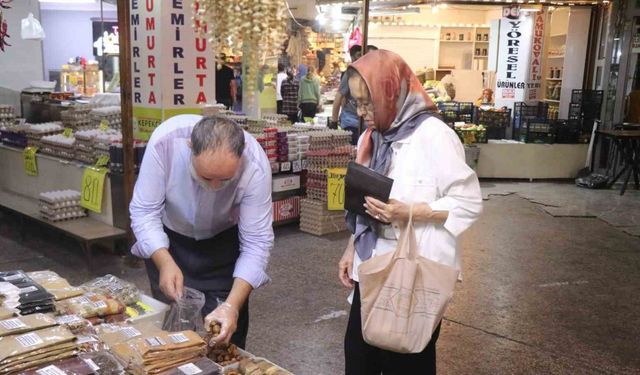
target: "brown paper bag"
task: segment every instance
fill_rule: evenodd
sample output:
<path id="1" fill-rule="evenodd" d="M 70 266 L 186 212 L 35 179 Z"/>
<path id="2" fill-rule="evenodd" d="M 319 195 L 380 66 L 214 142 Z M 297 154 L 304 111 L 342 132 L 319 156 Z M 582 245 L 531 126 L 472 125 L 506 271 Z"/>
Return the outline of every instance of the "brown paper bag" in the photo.
<path id="1" fill-rule="evenodd" d="M 397 248 L 394 252 L 374 257 L 362 263 L 358 270 L 360 282 L 362 329 L 364 340 L 375 347 L 399 353 L 418 353 L 423 351 L 428 344 L 434 331 L 441 320 L 452 295 L 458 276 L 458 271 L 451 267 L 419 256 L 412 216 L 409 221 L 401 234 Z"/>

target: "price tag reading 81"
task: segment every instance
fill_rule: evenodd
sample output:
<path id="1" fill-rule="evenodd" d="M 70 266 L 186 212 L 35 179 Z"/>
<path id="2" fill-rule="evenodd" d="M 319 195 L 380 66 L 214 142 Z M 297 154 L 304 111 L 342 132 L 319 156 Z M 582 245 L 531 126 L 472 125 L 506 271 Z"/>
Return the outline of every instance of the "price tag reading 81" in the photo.
<path id="1" fill-rule="evenodd" d="M 344 210 L 345 194 L 345 188 L 344 181 L 346 174 L 346 168 L 332 168 L 327 170 L 327 200 L 328 210 L 337 211 Z"/>
<path id="2" fill-rule="evenodd" d="M 101 213 L 105 177 L 108 170 L 104 168 L 86 167 L 83 175 L 81 187 L 81 196 L 80 203 L 82 207 L 97 213 Z"/>
<path id="3" fill-rule="evenodd" d="M 35 147 L 26 147 L 23 152 L 24 160 L 24 167 L 26 175 L 33 176 L 38 176 L 38 170 L 36 154 L 39 148 Z"/>

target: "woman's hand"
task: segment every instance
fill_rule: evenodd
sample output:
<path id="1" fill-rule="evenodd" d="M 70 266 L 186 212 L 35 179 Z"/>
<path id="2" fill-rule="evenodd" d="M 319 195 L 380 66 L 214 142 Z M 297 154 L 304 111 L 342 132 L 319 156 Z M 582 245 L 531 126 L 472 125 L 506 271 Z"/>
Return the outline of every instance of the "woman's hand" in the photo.
<path id="1" fill-rule="evenodd" d="M 351 278 L 352 273 L 355 250 L 353 243 L 353 237 L 349 242 L 339 263 L 339 279 L 345 287 L 350 289 L 354 287 L 354 282 Z"/>
<path id="2" fill-rule="evenodd" d="M 388 203 L 386 203 L 371 197 L 365 197 L 366 202 L 364 206 L 368 214 L 375 219 L 388 224 L 394 222 L 408 222 L 410 206 L 394 199 L 390 199 Z M 415 206 L 414 208 L 414 216 L 415 214 Z"/>

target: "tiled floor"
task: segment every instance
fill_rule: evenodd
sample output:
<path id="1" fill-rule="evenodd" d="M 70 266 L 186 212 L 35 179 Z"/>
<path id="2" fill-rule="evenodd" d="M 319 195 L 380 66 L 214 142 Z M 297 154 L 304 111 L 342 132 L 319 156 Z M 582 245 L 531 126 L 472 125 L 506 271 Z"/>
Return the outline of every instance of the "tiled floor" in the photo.
<path id="1" fill-rule="evenodd" d="M 613 190 L 595 191 L 579 189 L 569 184 L 541 183 L 502 183 L 483 183 L 485 210 L 482 218 L 463 238 L 464 278 L 446 315 L 438 345 L 438 367 L 441 374 L 640 374 L 640 237 L 640 193 L 630 189 L 622 198 Z M 294 225 L 276 229 L 276 242 L 269 268 L 273 283 L 253 293 L 251 301 L 251 322 L 248 350 L 281 364 L 297 374 L 331 375 L 344 373 L 342 341 L 347 320 L 347 292 L 337 281 L 336 265 L 346 242 L 346 234 L 318 237 L 300 233 Z M 53 269 L 77 284 L 93 277 L 86 269 L 78 247 L 73 241 L 38 228 L 29 228 L 26 241 L 19 240 L 15 217 L 0 212 L 0 270 L 21 268 L 26 270 Z M 148 290 L 144 269 L 128 267 L 120 256 L 104 253 L 96 257 L 96 274 L 114 273 Z"/>

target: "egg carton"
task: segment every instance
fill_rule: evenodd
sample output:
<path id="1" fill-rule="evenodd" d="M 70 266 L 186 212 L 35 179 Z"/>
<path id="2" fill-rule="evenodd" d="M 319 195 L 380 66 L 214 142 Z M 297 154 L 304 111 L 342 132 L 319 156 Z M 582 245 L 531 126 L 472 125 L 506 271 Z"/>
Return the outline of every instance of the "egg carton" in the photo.
<path id="1" fill-rule="evenodd" d="M 61 208 L 52 208 L 47 204 L 40 204 L 40 212 L 49 216 L 63 215 L 66 214 L 74 214 L 83 209 L 79 204 L 77 205 Z"/>
<path id="2" fill-rule="evenodd" d="M 82 211 L 78 211 L 74 213 L 70 213 L 57 215 L 49 215 L 45 213 L 41 212 L 40 211 L 40 216 L 45 219 L 49 221 L 56 222 L 73 220 L 82 218 L 87 216 L 87 212 L 83 209 Z"/>
<path id="3" fill-rule="evenodd" d="M 50 145 L 58 148 L 65 149 L 72 149 L 76 141 L 74 137 L 66 137 L 61 134 L 54 134 L 56 135 L 43 136 L 40 140 L 43 145 Z"/>
<path id="4" fill-rule="evenodd" d="M 65 190 L 56 190 L 45 192 L 39 193 L 39 199 L 44 202 L 53 205 L 61 204 L 62 203 L 71 201 L 75 202 L 75 201 L 79 202 L 81 197 L 81 193 L 76 190 L 67 189 Z M 67 205 L 61 205 L 56 208 L 67 207 Z"/>
<path id="5" fill-rule="evenodd" d="M 300 227 L 299 227 L 300 231 L 315 235 L 317 236 L 321 236 L 329 234 L 342 232 L 347 230 L 346 224 L 329 223 L 325 225 L 318 225 L 314 223 L 303 222 L 301 218 Z"/>

